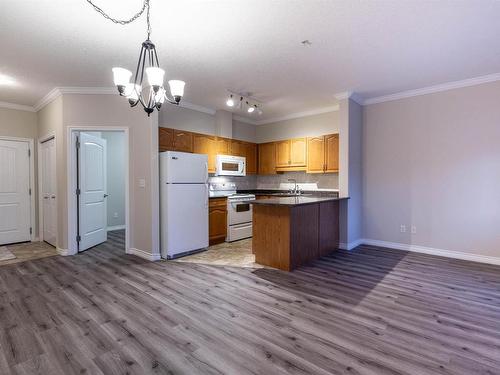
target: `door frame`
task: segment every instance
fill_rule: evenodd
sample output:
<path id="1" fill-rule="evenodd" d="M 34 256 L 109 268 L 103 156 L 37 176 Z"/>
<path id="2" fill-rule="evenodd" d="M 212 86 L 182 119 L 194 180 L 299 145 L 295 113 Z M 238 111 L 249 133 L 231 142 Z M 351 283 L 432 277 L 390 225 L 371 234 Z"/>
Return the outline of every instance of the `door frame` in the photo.
<path id="1" fill-rule="evenodd" d="M 0 136 L 0 140 L 9 141 L 25 142 L 28 143 L 29 151 L 29 188 L 31 192 L 30 197 L 30 224 L 31 232 L 30 236 L 31 242 L 35 242 L 40 240 L 35 236 L 36 223 L 35 218 L 36 217 L 35 212 L 35 174 L 34 161 L 35 157 L 34 150 L 34 139 L 32 138 L 15 137 L 7 136 Z"/>
<path id="2" fill-rule="evenodd" d="M 130 171 L 130 161 L 129 156 L 130 152 L 129 131 L 129 127 L 109 126 L 68 126 L 67 148 L 68 152 L 67 177 L 67 210 L 68 226 L 67 230 L 68 238 L 68 248 L 64 255 L 74 255 L 78 254 L 78 246 L 76 238 L 78 232 L 77 207 L 77 197 L 76 193 L 77 185 L 77 164 L 76 141 L 77 133 L 82 132 L 95 132 L 118 131 L 123 132 L 125 139 L 125 179 L 125 228 L 126 232 L 125 241 L 125 253 L 129 253 L 130 245 L 130 209 L 129 205 L 130 197 L 129 181 Z"/>
<path id="3" fill-rule="evenodd" d="M 42 144 L 54 138 L 55 148 L 55 157 L 56 169 L 55 167 L 56 184 L 57 186 L 57 153 L 56 136 L 53 132 L 39 138 L 37 144 L 37 157 L 38 179 L 37 183 L 38 187 L 38 208 L 39 206 L 38 214 L 39 226 L 38 230 L 39 236 L 39 241 L 43 241 L 43 226 L 44 222 L 43 217 L 43 208 L 42 185 L 42 179 L 41 175 L 42 169 L 42 161 L 40 156 L 41 154 Z M 58 219 L 58 206 L 59 192 L 57 192 L 56 199 L 56 220 Z M 58 223 L 56 222 L 56 249 L 58 249 Z"/>

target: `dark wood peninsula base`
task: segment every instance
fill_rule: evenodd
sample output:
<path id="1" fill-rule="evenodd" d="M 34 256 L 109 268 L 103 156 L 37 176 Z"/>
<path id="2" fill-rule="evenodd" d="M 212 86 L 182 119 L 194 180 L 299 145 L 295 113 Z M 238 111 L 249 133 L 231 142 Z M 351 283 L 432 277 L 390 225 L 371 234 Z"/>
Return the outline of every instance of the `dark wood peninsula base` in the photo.
<path id="1" fill-rule="evenodd" d="M 340 201 L 348 198 L 322 198 L 292 197 L 260 200 L 253 203 L 253 234 L 252 247 L 256 263 L 287 271 L 291 271 L 302 265 L 338 249 L 339 241 L 339 207 Z"/>

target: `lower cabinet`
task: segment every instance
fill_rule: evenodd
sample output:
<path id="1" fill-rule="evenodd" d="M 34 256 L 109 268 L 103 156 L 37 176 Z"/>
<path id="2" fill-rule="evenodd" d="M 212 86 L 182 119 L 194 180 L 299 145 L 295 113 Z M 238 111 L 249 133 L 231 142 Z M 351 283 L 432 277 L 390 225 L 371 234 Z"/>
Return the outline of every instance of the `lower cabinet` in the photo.
<path id="1" fill-rule="evenodd" d="M 224 242 L 226 238 L 227 234 L 227 198 L 223 197 L 221 198 L 211 198 L 209 201 L 209 244 L 212 245 Z"/>

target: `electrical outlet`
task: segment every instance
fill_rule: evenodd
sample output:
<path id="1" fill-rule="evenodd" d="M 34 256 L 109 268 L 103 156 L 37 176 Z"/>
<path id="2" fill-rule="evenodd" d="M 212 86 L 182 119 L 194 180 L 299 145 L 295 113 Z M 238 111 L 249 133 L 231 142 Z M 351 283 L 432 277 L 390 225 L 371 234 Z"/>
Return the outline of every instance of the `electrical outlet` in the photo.
<path id="1" fill-rule="evenodd" d="M 141 188 L 145 188 L 146 184 L 146 180 L 142 178 L 138 180 L 139 186 Z"/>
<path id="2" fill-rule="evenodd" d="M 402 233 L 406 233 L 406 225 L 402 224 L 400 226 L 400 232 Z"/>
<path id="3" fill-rule="evenodd" d="M 417 233 L 417 229 L 416 226 L 412 225 L 411 228 L 411 232 L 412 234 L 416 234 Z"/>

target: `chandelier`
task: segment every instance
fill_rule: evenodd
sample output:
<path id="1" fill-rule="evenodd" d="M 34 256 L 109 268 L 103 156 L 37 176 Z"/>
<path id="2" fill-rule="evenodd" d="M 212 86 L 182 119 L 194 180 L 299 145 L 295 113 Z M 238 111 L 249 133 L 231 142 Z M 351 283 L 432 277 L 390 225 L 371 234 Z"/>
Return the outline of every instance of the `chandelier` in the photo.
<path id="1" fill-rule="evenodd" d="M 159 110 L 163 103 L 167 102 L 178 106 L 184 93 L 185 82 L 178 80 L 172 80 L 168 81 L 170 92 L 170 97 L 163 85 L 165 71 L 159 67 L 159 62 L 155 46 L 150 39 L 151 32 L 150 17 L 150 0 L 144 0 L 141 10 L 128 20 L 117 20 L 112 18 L 90 0 L 87 0 L 94 8 L 98 12 L 106 18 L 115 23 L 123 25 L 128 24 L 134 21 L 146 11 L 147 25 L 147 38 L 142 44 L 136 69 L 133 83 L 130 81 L 133 73 L 126 69 L 119 67 L 112 68 L 114 82 L 120 95 L 126 97 L 131 107 L 135 107 L 140 103 L 149 117 L 155 108 Z M 144 78 L 147 78 L 148 85 L 144 86 Z"/>

